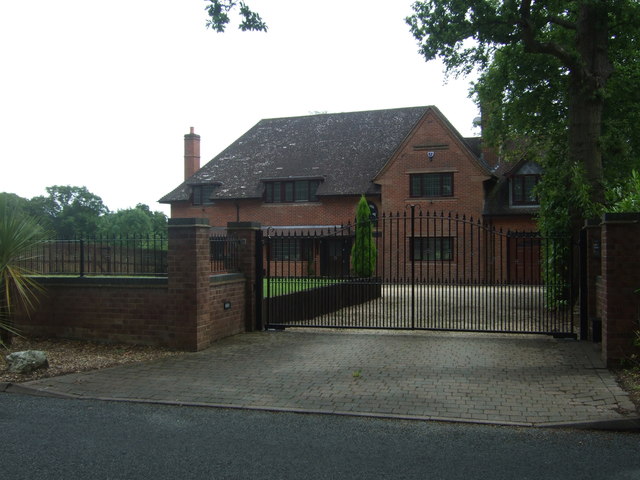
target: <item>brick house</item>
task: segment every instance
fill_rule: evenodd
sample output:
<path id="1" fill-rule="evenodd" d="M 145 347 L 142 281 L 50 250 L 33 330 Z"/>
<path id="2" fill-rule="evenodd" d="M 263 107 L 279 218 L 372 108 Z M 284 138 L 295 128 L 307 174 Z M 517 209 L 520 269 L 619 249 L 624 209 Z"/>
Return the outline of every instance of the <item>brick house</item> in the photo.
<path id="1" fill-rule="evenodd" d="M 193 131 L 185 136 L 185 181 L 159 201 L 171 205 L 171 217 L 207 217 L 213 227 L 223 227 L 233 221 L 255 221 L 276 231 L 296 228 L 307 232 L 338 226 L 353 220 L 360 195 L 365 195 L 373 212 L 406 212 L 409 205 L 414 205 L 422 211 L 452 212 L 506 231 L 536 231 L 534 218 L 538 205 L 532 192 L 541 172 L 535 163 L 524 161 L 503 165 L 496 156 L 483 149 L 481 138 L 464 138 L 435 106 L 426 106 L 372 111 L 328 114 L 262 120 L 205 165 L 200 167 L 200 136 Z M 339 243 L 332 246 L 325 242 L 325 246 L 312 249 L 314 256 L 336 257 L 334 250 L 349 250 Z M 451 239 L 439 241 L 437 248 L 452 250 Z M 424 248 L 433 249 L 434 241 L 427 241 Z M 450 262 L 453 254 L 441 252 Z M 324 262 L 325 271 L 332 268 Z"/>

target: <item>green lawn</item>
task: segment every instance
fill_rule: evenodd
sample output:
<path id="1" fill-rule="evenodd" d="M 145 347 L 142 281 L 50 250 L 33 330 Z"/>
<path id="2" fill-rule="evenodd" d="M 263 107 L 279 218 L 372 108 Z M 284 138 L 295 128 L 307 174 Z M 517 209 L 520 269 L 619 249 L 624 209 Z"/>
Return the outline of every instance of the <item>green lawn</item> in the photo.
<path id="1" fill-rule="evenodd" d="M 273 278 L 269 279 L 265 278 L 263 281 L 263 297 L 266 298 L 270 296 L 273 297 L 292 293 L 303 290 L 316 288 L 336 283 L 344 280 L 329 278 L 319 278 Z"/>

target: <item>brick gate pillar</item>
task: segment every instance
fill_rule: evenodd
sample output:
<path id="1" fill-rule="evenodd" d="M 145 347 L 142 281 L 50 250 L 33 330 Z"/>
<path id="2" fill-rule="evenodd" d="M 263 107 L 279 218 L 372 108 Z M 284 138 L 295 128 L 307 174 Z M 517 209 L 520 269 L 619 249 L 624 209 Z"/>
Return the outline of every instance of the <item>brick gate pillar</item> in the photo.
<path id="1" fill-rule="evenodd" d="M 262 320 L 261 316 L 262 304 L 262 235 L 261 224 L 258 222 L 228 222 L 227 229 L 229 235 L 239 240 L 239 252 L 238 250 L 239 271 L 244 274 L 246 280 L 245 309 L 246 331 L 253 331 L 262 329 Z"/>
<path id="2" fill-rule="evenodd" d="M 198 349 L 199 332 L 207 322 L 210 316 L 209 287 L 210 267 L 209 234 L 210 228 L 208 218 L 176 218 L 168 220 L 168 276 L 169 314 L 173 321 L 175 344 L 177 348 L 195 351 Z"/>
<path id="3" fill-rule="evenodd" d="M 640 214 L 630 213 L 628 214 L 605 214 L 603 218 L 601 255 L 602 269 L 601 287 L 602 317 L 602 353 L 607 365 L 614 365 L 633 352 L 633 343 L 635 332 L 639 329 L 640 295 L 634 292 L 640 288 L 640 252 L 638 247 L 640 235 Z"/>

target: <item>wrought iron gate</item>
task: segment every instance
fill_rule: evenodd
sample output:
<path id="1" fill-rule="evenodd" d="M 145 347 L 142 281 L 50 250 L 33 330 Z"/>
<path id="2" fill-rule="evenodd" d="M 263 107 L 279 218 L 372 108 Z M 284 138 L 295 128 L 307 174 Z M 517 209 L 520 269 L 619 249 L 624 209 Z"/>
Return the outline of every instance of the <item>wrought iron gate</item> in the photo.
<path id="1" fill-rule="evenodd" d="M 536 232 L 500 231 L 489 224 L 459 215 L 416 211 L 414 206 L 406 212 L 382 215 L 373 220 L 374 275 L 365 277 L 354 272 L 354 255 L 368 254 L 352 250 L 358 226 L 352 224 L 326 229 L 270 231 L 265 236 L 263 314 L 267 328 L 304 327 L 411 329 L 552 334 L 558 336 L 575 336 L 570 304 L 572 293 L 571 255 L 557 255 L 570 250 L 571 242 L 565 238 L 543 238 Z"/>

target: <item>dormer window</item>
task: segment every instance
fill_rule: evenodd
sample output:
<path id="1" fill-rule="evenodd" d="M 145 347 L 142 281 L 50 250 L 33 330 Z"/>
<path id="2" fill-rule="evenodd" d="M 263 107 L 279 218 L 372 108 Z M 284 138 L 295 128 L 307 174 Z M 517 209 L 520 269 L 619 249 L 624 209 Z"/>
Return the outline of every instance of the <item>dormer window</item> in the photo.
<path id="1" fill-rule="evenodd" d="M 527 174 L 525 175 L 516 175 L 511 178 L 511 195 L 512 205 L 538 205 L 539 201 L 537 196 L 534 191 L 534 189 L 540 179 L 540 175 L 534 174 Z"/>
<path id="2" fill-rule="evenodd" d="M 318 200 L 316 192 L 321 180 L 297 180 L 293 181 L 269 181 L 265 182 L 265 188 L 264 201 L 267 203 L 283 203 L 306 202 L 314 202 Z"/>
<path id="3" fill-rule="evenodd" d="M 212 194 L 214 189 L 218 185 L 210 184 L 206 184 L 202 185 L 196 185 L 192 186 L 193 195 L 192 196 L 192 205 L 209 205 L 215 203 L 210 198 Z"/>

